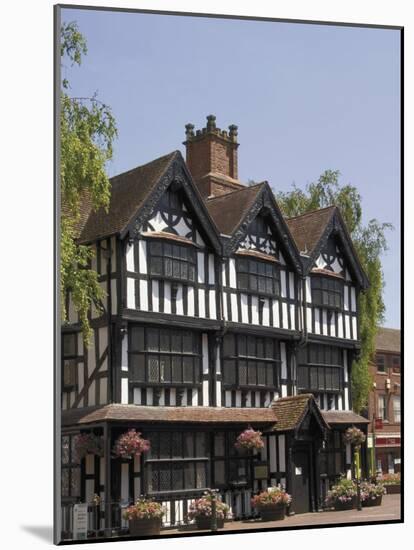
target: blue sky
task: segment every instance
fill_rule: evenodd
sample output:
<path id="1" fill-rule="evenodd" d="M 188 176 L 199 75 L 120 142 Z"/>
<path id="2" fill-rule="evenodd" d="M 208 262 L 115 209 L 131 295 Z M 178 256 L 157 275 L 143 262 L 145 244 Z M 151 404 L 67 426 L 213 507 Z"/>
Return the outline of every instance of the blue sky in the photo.
<path id="1" fill-rule="evenodd" d="M 383 258 L 385 281 L 386 326 L 400 328 L 400 38 L 397 30 L 358 28 L 251 21 L 63 9 L 62 21 L 76 21 L 88 44 L 88 53 L 81 66 L 64 68 L 64 74 L 71 82 L 73 96 L 89 96 L 97 90 L 98 98 L 111 106 L 118 125 L 119 137 L 115 145 L 114 158 L 107 168 L 111 176 L 177 149 L 184 153 L 184 125 L 190 121 L 198 128 L 204 126 L 206 114 L 216 114 L 218 127 L 224 128 L 233 123 L 239 126 L 239 176 L 241 180 L 268 180 L 275 190 L 288 190 L 294 181 L 300 188 L 315 180 L 326 169 L 339 169 L 341 174 L 340 182 L 355 184 L 362 196 L 365 222 L 372 218 L 392 223 L 396 230 L 387 234 L 390 249 Z"/>

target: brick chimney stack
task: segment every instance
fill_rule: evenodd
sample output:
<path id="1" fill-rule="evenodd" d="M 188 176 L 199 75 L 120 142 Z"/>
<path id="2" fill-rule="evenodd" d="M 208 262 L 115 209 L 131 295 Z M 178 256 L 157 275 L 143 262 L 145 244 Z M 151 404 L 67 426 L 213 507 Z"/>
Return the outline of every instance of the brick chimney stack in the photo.
<path id="1" fill-rule="evenodd" d="M 237 190 L 244 186 L 238 181 L 237 150 L 239 145 L 237 141 L 238 129 L 236 125 L 229 125 L 229 132 L 216 127 L 216 119 L 215 115 L 208 115 L 206 128 L 194 132 L 194 124 L 186 124 L 186 140 L 184 144 L 186 148 L 186 159 L 187 165 L 201 193 L 204 198 L 226 194 Z"/>

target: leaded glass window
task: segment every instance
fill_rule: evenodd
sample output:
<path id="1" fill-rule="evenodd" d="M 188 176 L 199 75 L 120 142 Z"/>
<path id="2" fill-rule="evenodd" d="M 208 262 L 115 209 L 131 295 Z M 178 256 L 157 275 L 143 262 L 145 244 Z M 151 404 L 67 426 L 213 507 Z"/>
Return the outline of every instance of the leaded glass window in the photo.
<path id="1" fill-rule="evenodd" d="M 77 338 L 77 333 L 62 333 L 62 392 L 71 391 L 76 389 L 77 381 L 77 367 L 78 361 Z"/>
<path id="2" fill-rule="evenodd" d="M 343 305 L 344 284 L 343 280 L 329 276 L 327 277 L 313 275 L 311 279 L 312 293 L 312 302 L 316 305 L 337 309 L 342 309 Z"/>
<path id="3" fill-rule="evenodd" d="M 168 278 L 189 282 L 195 282 L 196 266 L 196 253 L 195 248 L 191 245 L 170 243 L 172 242 L 152 240 L 148 242 L 149 260 L 149 274 L 155 277 Z"/>
<path id="4" fill-rule="evenodd" d="M 280 348 L 279 343 L 276 339 L 252 336 L 240 335 L 229 333 L 224 336 L 223 343 L 223 379 L 224 385 L 242 387 L 270 388 L 274 389 L 277 385 L 278 378 L 277 374 L 280 361 Z"/>
<path id="5" fill-rule="evenodd" d="M 130 331 L 129 355 L 130 375 L 130 382 L 137 384 L 142 384 L 146 383 L 154 385 L 171 384 L 199 384 L 201 379 L 200 334 L 194 331 L 171 329 L 148 328 L 133 326 Z"/>
<path id="6" fill-rule="evenodd" d="M 280 274 L 275 262 L 260 261 L 250 258 L 237 258 L 237 289 L 255 292 L 262 294 L 269 294 L 278 296 L 280 293 Z"/>

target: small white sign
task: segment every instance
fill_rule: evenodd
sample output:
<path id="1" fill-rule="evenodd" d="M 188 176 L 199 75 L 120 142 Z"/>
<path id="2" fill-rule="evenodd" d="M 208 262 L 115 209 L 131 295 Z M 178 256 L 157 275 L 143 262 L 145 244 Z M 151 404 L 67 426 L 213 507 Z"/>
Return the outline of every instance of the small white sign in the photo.
<path id="1" fill-rule="evenodd" d="M 295 474 L 298 475 L 302 475 L 302 467 L 295 467 Z"/>
<path id="2" fill-rule="evenodd" d="M 373 434 L 368 434 L 367 441 L 367 447 L 369 448 L 373 448 Z"/>
<path id="3" fill-rule="evenodd" d="M 87 539 L 88 521 L 88 506 L 85 502 L 81 504 L 75 504 L 73 508 L 73 539 Z"/>
<path id="4" fill-rule="evenodd" d="M 401 464 L 401 458 L 395 458 L 394 460 L 394 464 Z"/>

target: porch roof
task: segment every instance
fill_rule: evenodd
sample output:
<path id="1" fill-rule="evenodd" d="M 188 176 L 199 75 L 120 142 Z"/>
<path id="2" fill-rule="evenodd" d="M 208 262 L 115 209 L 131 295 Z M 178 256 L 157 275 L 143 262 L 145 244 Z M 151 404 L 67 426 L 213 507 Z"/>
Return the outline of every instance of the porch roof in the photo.
<path id="1" fill-rule="evenodd" d="M 330 425 L 333 424 L 369 424 L 370 421 L 354 412 L 355 411 L 343 411 L 331 410 L 329 411 L 322 411 L 322 415 L 327 423 Z"/>
<path id="2" fill-rule="evenodd" d="M 316 416 L 321 428 L 329 429 L 329 427 L 319 408 L 316 403 L 312 394 L 302 394 L 294 396 L 286 397 L 275 400 L 271 405 L 277 418 L 277 422 L 273 429 L 276 431 L 286 431 L 295 430 L 299 428 L 308 413 L 311 412 Z"/>
<path id="3" fill-rule="evenodd" d="M 213 407 L 186 407 L 146 406 L 134 405 L 110 404 L 101 406 L 89 407 L 81 409 L 73 409 L 62 411 L 62 426 L 80 425 L 110 421 L 169 422 L 202 423 L 211 423 L 274 425 L 278 419 L 273 408 L 235 408 Z"/>

